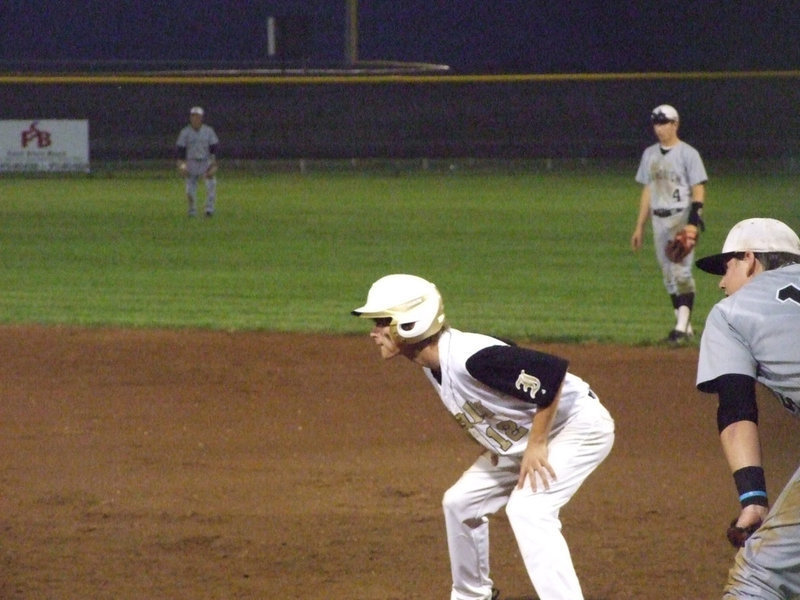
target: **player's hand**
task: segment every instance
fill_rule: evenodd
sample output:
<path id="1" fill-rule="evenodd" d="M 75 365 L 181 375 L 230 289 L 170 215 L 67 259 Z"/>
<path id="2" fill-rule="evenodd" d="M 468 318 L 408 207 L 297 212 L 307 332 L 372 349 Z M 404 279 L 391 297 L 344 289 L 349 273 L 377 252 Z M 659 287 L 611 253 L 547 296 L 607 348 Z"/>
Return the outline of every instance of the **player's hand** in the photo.
<path id="1" fill-rule="evenodd" d="M 527 447 L 523 455 L 517 487 L 519 490 L 523 487 L 527 478 L 530 486 L 533 491 L 537 491 L 537 476 L 545 490 L 549 490 L 550 482 L 556 480 L 556 474 L 548 460 L 548 448 L 546 442 L 536 442 L 529 440 Z"/>
<path id="2" fill-rule="evenodd" d="M 633 251 L 637 251 L 642 248 L 643 242 L 643 231 L 637 228 L 634 232 L 631 238 L 631 247 Z"/>
<path id="3" fill-rule="evenodd" d="M 186 163 L 187 162 L 179 161 L 177 165 L 178 170 L 180 174 L 185 175 L 188 171 L 188 169 Z"/>
<path id="4" fill-rule="evenodd" d="M 746 542 L 761 525 L 768 511 L 767 507 L 756 505 L 748 505 L 742 509 L 738 519 L 734 519 L 731 523 L 726 532 L 726 536 L 731 545 L 737 549 L 744 547 Z"/>
<path id="5" fill-rule="evenodd" d="M 213 178 L 217 170 L 217 165 L 215 164 L 211 164 L 213 165 L 209 166 L 205 173 L 205 178 L 208 179 Z"/>
<path id="6" fill-rule="evenodd" d="M 736 523 L 736 527 L 747 528 L 761 522 L 766 518 L 768 512 L 768 508 L 764 506 L 753 504 L 743 507 Z"/>

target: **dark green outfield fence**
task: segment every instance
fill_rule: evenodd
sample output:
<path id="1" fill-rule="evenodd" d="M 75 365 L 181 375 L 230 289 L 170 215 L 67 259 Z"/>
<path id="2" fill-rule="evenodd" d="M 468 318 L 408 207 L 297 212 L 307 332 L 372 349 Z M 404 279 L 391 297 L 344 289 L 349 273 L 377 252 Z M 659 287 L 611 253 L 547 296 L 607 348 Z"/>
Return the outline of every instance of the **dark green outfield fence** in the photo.
<path id="1" fill-rule="evenodd" d="M 128 75 L 0 75 L 0 119 L 89 119 L 91 160 L 159 159 L 172 157 L 174 141 L 180 128 L 187 122 L 189 107 L 196 104 L 206 107 L 208 123 L 215 127 L 221 139 L 221 157 L 238 159 L 487 157 L 508 158 L 638 158 L 645 144 L 653 142 L 647 114 L 658 103 L 672 103 L 682 115 L 681 135 L 709 158 L 765 158 L 794 160 L 800 157 L 800 71 L 777 72 L 734 73 L 460 76 L 268 76 L 250 75 L 164 76 Z"/>

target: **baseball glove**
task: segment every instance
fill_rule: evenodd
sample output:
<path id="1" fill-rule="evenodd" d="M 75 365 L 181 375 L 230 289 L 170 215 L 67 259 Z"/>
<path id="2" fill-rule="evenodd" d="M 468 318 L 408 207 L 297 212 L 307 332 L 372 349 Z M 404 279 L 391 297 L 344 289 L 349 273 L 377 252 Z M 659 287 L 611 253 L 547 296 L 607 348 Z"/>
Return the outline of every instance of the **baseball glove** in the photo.
<path id="1" fill-rule="evenodd" d="M 692 225 L 686 225 L 682 230 L 678 232 L 674 238 L 668 241 L 665 247 L 665 253 L 667 257 L 671 262 L 678 263 L 682 262 L 694 248 L 697 242 L 698 234 L 698 230 L 696 226 Z"/>
<path id="2" fill-rule="evenodd" d="M 737 527 L 736 525 L 737 519 L 733 519 L 727 530 L 727 537 L 732 546 L 736 548 L 741 548 L 745 545 L 745 541 L 761 526 L 761 521 L 747 527 Z"/>

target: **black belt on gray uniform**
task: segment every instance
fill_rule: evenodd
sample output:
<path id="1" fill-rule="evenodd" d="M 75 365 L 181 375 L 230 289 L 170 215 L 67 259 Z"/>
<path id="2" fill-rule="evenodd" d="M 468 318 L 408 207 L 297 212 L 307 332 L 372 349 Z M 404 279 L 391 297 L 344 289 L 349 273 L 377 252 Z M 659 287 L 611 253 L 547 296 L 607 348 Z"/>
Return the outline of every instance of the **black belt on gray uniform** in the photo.
<path id="1" fill-rule="evenodd" d="M 683 209 L 679 208 L 674 209 L 655 209 L 652 211 L 654 216 L 661 217 L 668 217 L 680 213 Z"/>

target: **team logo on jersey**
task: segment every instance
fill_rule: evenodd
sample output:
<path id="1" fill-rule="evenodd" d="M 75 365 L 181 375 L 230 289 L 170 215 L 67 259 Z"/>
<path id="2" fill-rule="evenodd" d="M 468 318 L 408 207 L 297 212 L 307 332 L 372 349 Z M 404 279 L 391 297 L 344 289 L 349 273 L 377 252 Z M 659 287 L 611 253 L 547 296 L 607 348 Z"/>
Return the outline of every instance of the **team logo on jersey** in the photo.
<path id="1" fill-rule="evenodd" d="M 524 369 L 520 373 L 515 384 L 515 388 L 528 393 L 533 400 L 541 388 L 541 381 L 536 377 L 526 373 Z"/>

